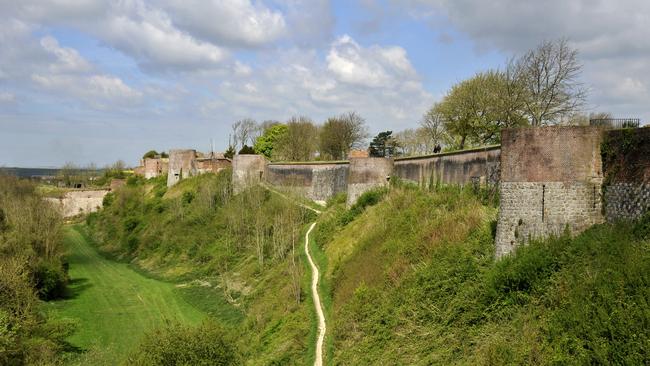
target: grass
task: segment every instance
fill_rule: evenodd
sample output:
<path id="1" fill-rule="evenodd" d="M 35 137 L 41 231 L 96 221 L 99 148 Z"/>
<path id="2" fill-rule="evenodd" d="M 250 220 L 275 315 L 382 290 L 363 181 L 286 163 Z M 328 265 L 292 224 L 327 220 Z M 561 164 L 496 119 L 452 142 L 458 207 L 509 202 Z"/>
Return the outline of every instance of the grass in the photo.
<path id="1" fill-rule="evenodd" d="M 166 321 L 176 321 L 189 324 L 198 324 L 206 315 L 185 301 L 173 284 L 145 277 L 132 270 L 127 264 L 111 261 L 100 256 L 80 231 L 78 227 L 68 227 L 66 233 L 66 244 L 69 251 L 70 276 L 71 280 L 69 299 L 47 303 L 47 311 L 55 317 L 76 319 L 79 329 L 68 339 L 72 345 L 85 349 L 92 349 L 99 346 L 112 350 L 105 353 L 105 362 L 109 364 L 119 362 L 138 343 L 139 339 L 145 332 L 164 325 Z"/>

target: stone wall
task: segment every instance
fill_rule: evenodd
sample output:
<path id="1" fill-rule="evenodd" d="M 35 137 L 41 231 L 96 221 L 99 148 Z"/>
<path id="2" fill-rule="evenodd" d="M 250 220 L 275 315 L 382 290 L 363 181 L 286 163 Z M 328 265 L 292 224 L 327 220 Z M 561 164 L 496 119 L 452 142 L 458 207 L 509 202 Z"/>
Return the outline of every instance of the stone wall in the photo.
<path id="1" fill-rule="evenodd" d="M 231 160 L 223 158 L 212 158 L 209 157 L 197 159 L 196 166 L 197 166 L 197 170 L 199 174 L 208 173 L 217 173 L 222 170 L 228 168 L 232 166 Z"/>
<path id="2" fill-rule="evenodd" d="M 142 173 L 145 179 L 149 179 L 154 178 L 167 173 L 169 169 L 169 158 L 145 158 L 142 162 L 143 169 Z"/>
<path id="3" fill-rule="evenodd" d="M 198 173 L 196 165 L 196 150 L 186 149 L 188 150 L 171 150 L 169 153 L 169 166 L 168 171 L 167 186 L 170 187 L 174 185 L 183 179 L 194 176 Z"/>
<path id="4" fill-rule="evenodd" d="M 492 146 L 483 148 L 437 154 L 425 156 L 402 158 L 395 159 L 394 168 L 394 175 L 402 179 L 414 182 L 426 187 L 437 182 L 447 184 L 457 184 L 462 185 L 474 182 L 484 182 L 496 184 L 499 178 L 500 146 Z"/>
<path id="5" fill-rule="evenodd" d="M 532 238 L 541 238 L 554 234 L 559 234 L 567 227 L 571 233 L 578 233 L 592 225 L 603 221 L 602 210 L 601 189 L 603 177 L 600 149 L 603 133 L 602 129 L 595 127 L 574 126 L 570 127 L 556 126 L 542 128 L 508 129 L 502 131 L 500 195 L 500 206 L 496 237 L 496 256 L 501 257 Z"/>
<path id="6" fill-rule="evenodd" d="M 233 192 L 236 194 L 244 190 L 252 185 L 257 184 L 265 178 L 266 166 L 268 162 L 262 155 L 253 155 L 241 154 L 239 155 L 235 155 L 232 161 L 232 165 L 233 171 L 232 176 Z"/>
<path id="7" fill-rule="evenodd" d="M 602 148 L 603 158 L 603 167 L 605 179 L 604 188 L 605 214 L 608 221 L 613 222 L 621 220 L 636 220 L 650 210 L 650 128 L 611 130 L 606 133 Z"/>
<path id="8" fill-rule="evenodd" d="M 390 178 L 393 173 L 394 167 L 394 161 L 390 158 L 381 158 L 371 157 L 369 158 L 351 158 L 349 167 L 347 189 L 347 201 L 346 203 L 348 207 L 352 206 L 363 193 L 375 188 L 388 186 Z"/>
<path id="9" fill-rule="evenodd" d="M 47 198 L 48 201 L 53 203 L 58 206 L 62 215 L 67 218 L 81 214 L 85 214 L 99 210 L 102 206 L 104 197 L 110 190 L 80 190 L 78 191 L 72 191 L 66 192 L 63 198 Z"/>
<path id="10" fill-rule="evenodd" d="M 334 163 L 274 163 L 267 165 L 265 181 L 277 187 L 285 187 L 312 200 L 322 203 L 326 202 L 328 199 L 341 192 L 346 192 L 347 186 L 349 163 L 345 162 L 338 162 Z"/>

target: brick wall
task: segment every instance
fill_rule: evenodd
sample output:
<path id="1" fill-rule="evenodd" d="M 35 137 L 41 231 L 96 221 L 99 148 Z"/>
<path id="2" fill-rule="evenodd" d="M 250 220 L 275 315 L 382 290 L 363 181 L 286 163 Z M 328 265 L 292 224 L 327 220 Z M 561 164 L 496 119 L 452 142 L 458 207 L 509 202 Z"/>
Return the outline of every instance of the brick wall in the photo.
<path id="1" fill-rule="evenodd" d="M 600 146 L 603 134 L 603 129 L 586 126 L 573 127 L 555 126 L 541 128 L 509 129 L 502 131 L 501 160 L 500 205 L 496 239 L 496 256 L 500 257 L 509 253 L 518 246 L 525 243 L 532 238 L 541 238 L 560 233 L 566 229 L 573 233 L 578 233 L 592 225 L 603 221 L 602 211 L 601 188 L 603 179 Z"/>

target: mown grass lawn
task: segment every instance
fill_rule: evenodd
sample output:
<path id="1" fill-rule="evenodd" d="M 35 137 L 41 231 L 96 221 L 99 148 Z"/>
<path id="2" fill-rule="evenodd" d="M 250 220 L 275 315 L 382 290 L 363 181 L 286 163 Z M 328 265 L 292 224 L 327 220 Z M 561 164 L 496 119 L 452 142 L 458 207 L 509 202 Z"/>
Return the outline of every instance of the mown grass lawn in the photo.
<path id="1" fill-rule="evenodd" d="M 145 277 L 131 269 L 128 265 L 102 258 L 76 227 L 69 227 L 66 231 L 66 242 L 70 267 L 69 272 L 71 281 L 69 298 L 48 303 L 45 307 L 49 313 L 58 318 L 72 318 L 78 322 L 78 329 L 69 339 L 71 344 L 82 349 L 98 348 L 104 350 L 101 357 L 107 363 L 112 364 L 123 360 L 138 343 L 140 337 L 147 331 L 170 321 L 193 324 L 199 323 L 206 315 L 186 302 L 173 284 Z"/>

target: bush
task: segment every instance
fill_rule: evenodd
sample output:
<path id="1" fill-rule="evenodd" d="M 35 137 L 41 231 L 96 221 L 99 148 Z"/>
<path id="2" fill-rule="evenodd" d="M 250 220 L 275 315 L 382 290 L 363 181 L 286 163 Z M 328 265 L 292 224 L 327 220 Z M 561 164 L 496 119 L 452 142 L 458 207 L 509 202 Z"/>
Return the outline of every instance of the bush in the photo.
<path id="1" fill-rule="evenodd" d="M 650 239 L 650 211 L 648 211 L 642 218 L 638 220 L 633 229 L 634 236 L 639 239 L 642 240 Z"/>
<path id="2" fill-rule="evenodd" d="M 107 193 L 104 197 L 102 203 L 103 207 L 110 207 L 114 201 L 115 200 L 115 196 L 114 193 Z"/>
<path id="3" fill-rule="evenodd" d="M 182 197 L 182 202 L 185 204 L 191 204 L 195 197 L 195 195 L 193 192 L 189 191 L 184 191 Z"/>
<path id="4" fill-rule="evenodd" d="M 129 363 L 135 365 L 238 365 L 242 363 L 240 357 L 231 340 L 226 337 L 225 332 L 216 324 L 212 322 L 206 322 L 198 327 L 193 327 L 176 324 L 170 324 L 162 328 L 157 329 L 145 335 L 137 350 L 129 358 Z"/>
<path id="5" fill-rule="evenodd" d="M 383 197 L 388 193 L 388 188 L 378 188 L 365 192 L 359 197 L 354 205 L 345 214 L 341 216 L 341 224 L 345 225 L 354 220 L 355 217 L 362 213 L 365 209 L 367 207 L 375 205 L 380 202 Z"/>
<path id="6" fill-rule="evenodd" d="M 136 217 L 132 216 L 125 218 L 124 225 L 124 230 L 128 233 L 129 233 L 133 232 L 140 222 L 140 219 Z"/>
<path id="7" fill-rule="evenodd" d="M 68 276 L 62 265 L 58 262 L 41 261 L 33 270 L 33 277 L 35 286 L 39 297 L 44 300 L 49 300 L 63 297 L 65 294 L 66 286 L 68 282 Z"/>

